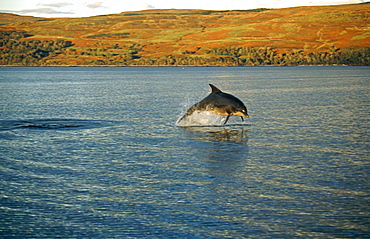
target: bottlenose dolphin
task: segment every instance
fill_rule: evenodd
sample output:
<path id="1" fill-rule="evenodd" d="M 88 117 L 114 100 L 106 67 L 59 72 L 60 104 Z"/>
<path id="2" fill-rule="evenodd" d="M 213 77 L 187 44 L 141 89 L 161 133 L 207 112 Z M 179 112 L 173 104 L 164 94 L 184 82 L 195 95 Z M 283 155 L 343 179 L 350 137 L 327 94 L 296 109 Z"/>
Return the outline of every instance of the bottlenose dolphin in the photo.
<path id="1" fill-rule="evenodd" d="M 205 98 L 199 102 L 190 107 L 185 114 L 179 121 L 180 122 L 184 117 L 191 115 L 195 111 L 206 111 L 214 113 L 220 115 L 227 115 L 226 119 L 224 123 L 225 125 L 229 119 L 231 115 L 241 116 L 242 121 L 244 121 L 243 117 L 249 118 L 247 111 L 247 109 L 241 100 L 230 94 L 222 92 L 222 91 L 213 85 L 209 84 L 212 90 L 212 92 Z"/>

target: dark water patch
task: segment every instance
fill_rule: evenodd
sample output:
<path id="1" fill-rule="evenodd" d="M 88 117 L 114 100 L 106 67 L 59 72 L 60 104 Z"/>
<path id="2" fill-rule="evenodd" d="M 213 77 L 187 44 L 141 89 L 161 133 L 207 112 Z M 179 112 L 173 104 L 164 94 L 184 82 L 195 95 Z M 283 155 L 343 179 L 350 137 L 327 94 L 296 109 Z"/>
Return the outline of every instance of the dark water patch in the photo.
<path id="1" fill-rule="evenodd" d="M 26 129 L 47 130 L 67 130 L 86 129 L 106 127 L 112 126 L 119 123 L 114 121 L 96 120 L 74 119 L 31 119 L 27 120 L 0 120 L 0 131 L 5 131 L 19 129 Z"/>

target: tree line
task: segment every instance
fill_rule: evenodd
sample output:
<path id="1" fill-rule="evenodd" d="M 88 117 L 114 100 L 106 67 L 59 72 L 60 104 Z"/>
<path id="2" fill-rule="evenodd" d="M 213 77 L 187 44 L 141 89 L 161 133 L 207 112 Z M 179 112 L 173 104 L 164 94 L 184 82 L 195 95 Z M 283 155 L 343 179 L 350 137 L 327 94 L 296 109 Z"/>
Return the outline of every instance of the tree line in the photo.
<path id="1" fill-rule="evenodd" d="M 40 40 L 26 39 L 30 36 L 26 32 L 4 31 L 0 33 L 0 65 L 31 66 L 64 65 L 69 65 L 56 57 L 59 54 L 75 58 L 81 57 L 80 65 L 144 66 L 267 66 L 271 65 L 278 66 L 317 65 L 370 65 L 370 47 L 358 49 L 340 49 L 332 47 L 325 52 L 306 52 L 302 50 L 293 50 L 292 52 L 280 53 L 276 49 L 269 47 L 229 47 L 208 49 L 200 52 L 202 48 L 198 47 L 192 51 L 187 50 L 177 54 L 168 54 L 155 58 L 139 54 L 146 45 L 134 44 L 121 46 L 117 44 L 109 46 L 105 46 L 97 44 L 94 48 L 81 48 L 73 47 L 73 42 L 60 39 L 52 40 Z"/>
<path id="2" fill-rule="evenodd" d="M 55 56 L 62 53 L 66 49 L 72 45 L 72 41 L 66 41 L 61 39 L 53 40 L 46 40 L 42 41 L 38 40 L 22 40 L 20 39 L 30 36 L 24 32 L 4 31 L 0 33 L 0 65 L 20 65 L 25 66 L 42 65 L 43 61 L 42 60 L 49 56 Z"/>
<path id="3" fill-rule="evenodd" d="M 310 65 L 370 65 L 370 47 L 358 49 L 339 49 L 333 48 L 328 52 L 317 52 L 307 53 L 302 50 L 298 50 L 287 53 L 278 53 L 275 49 L 268 47 L 229 47 L 225 48 L 215 48 L 211 50 L 207 50 L 204 55 L 197 55 L 196 51 L 184 51 L 181 55 L 177 54 L 176 55 L 170 54 L 157 58 L 149 58 L 144 56 L 138 55 L 139 51 L 130 51 L 124 54 L 113 54 L 107 59 L 102 59 L 84 62 L 88 65 L 92 64 L 105 65 L 119 65 L 130 66 L 134 65 L 141 66 L 287 66 Z"/>

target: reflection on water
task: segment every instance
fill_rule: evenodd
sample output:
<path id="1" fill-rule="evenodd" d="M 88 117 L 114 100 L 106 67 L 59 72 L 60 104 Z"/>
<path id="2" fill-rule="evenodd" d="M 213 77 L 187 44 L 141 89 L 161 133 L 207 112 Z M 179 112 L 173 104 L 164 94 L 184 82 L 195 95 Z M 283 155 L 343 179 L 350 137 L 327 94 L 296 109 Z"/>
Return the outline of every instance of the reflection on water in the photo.
<path id="1" fill-rule="evenodd" d="M 233 195 L 234 186 L 229 185 L 227 189 L 223 187 L 231 183 L 229 180 L 235 181 L 238 176 L 243 172 L 249 153 L 248 140 L 248 125 L 232 125 L 234 126 L 218 127 L 180 127 L 180 128 L 188 139 L 198 141 L 197 145 L 199 153 L 205 160 L 205 167 L 207 174 L 212 180 L 209 186 L 211 191 L 216 192 L 224 191 L 223 195 Z"/>
<path id="2" fill-rule="evenodd" d="M 181 129 L 186 132 L 189 136 L 194 137 L 206 142 L 226 142 L 238 144 L 244 144 L 248 141 L 247 130 L 246 124 L 242 126 L 226 127 L 210 127 L 206 126 L 196 127 L 181 127 Z"/>

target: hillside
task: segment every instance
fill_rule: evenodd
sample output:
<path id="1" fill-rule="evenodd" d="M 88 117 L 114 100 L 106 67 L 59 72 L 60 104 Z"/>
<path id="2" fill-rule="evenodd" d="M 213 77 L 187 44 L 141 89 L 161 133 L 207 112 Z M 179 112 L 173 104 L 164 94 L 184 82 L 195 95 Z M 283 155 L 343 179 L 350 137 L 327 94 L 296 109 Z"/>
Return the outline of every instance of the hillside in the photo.
<path id="1" fill-rule="evenodd" d="M 149 10 L 83 18 L 43 19 L 16 17 L 12 14 L 2 15 L 2 21 L 0 41 L 0 65 L 231 65 L 291 65 L 314 64 L 342 64 L 369 65 L 370 53 L 370 4 L 352 5 L 301 7 L 278 9 L 266 9 L 227 11 L 181 10 L 170 9 L 164 10 Z"/>
<path id="2" fill-rule="evenodd" d="M 20 16 L 15 14 L 5 13 L 0 13 L 0 25 L 4 25 L 13 23 L 18 22 L 23 22 L 32 21 L 43 20 L 43 18 L 34 17 L 30 16 Z"/>

